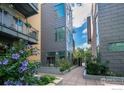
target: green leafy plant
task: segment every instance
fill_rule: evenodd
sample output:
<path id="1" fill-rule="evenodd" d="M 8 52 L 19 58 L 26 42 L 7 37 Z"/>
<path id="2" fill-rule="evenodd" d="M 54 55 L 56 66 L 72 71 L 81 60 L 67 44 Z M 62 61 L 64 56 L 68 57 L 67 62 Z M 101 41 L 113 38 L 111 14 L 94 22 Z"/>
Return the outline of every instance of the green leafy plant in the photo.
<path id="1" fill-rule="evenodd" d="M 104 64 L 100 62 L 94 61 L 89 62 L 87 64 L 87 68 L 86 66 L 87 72 L 88 74 L 97 75 L 107 75 L 107 74 L 109 70 L 109 69 L 106 64 Z"/>
<path id="2" fill-rule="evenodd" d="M 70 70 L 71 64 L 67 61 L 69 60 L 64 59 L 60 59 L 59 62 L 60 71 L 62 72 L 66 70 Z"/>
<path id="3" fill-rule="evenodd" d="M 100 56 L 97 56 L 97 58 L 93 57 L 90 49 L 86 49 L 88 50 L 84 51 L 84 56 L 86 63 L 86 68 L 87 74 L 96 75 L 109 75 L 107 74 L 111 71 L 109 71 L 109 66 L 108 68 L 109 61 L 103 62 L 101 62 L 101 60 Z"/>
<path id="4" fill-rule="evenodd" d="M 40 83 L 42 84 L 46 84 L 45 85 L 49 83 L 53 83 L 53 81 L 57 78 L 55 76 L 49 75 L 43 75 L 45 76 L 41 77 L 40 81 L 41 79 Z"/>
<path id="5" fill-rule="evenodd" d="M 28 58 L 28 57 L 32 55 L 33 48 L 32 46 L 27 44 L 22 40 L 18 41 L 20 42 L 14 42 L 14 43 L 11 47 L 7 49 L 7 51 L 4 55 L 0 57 L 0 85 L 29 85 L 34 84 L 31 82 L 33 82 L 35 70 L 37 69 L 37 65 L 36 64 L 29 61 Z"/>
<path id="6" fill-rule="evenodd" d="M 27 22 L 25 23 L 26 27 L 32 28 L 30 27 L 32 27 L 30 23 Z"/>

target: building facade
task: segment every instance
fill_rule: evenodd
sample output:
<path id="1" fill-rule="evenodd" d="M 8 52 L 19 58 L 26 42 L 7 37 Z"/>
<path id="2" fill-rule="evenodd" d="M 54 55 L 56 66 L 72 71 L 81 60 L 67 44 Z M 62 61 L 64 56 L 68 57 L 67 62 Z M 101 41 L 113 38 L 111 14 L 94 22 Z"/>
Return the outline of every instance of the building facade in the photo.
<path id="1" fill-rule="evenodd" d="M 41 25 L 42 23 L 41 28 L 42 32 L 41 33 L 41 47 L 42 55 L 41 53 L 42 59 L 42 61 L 49 64 L 54 64 L 56 57 L 62 58 L 66 58 L 71 61 L 72 54 L 73 50 L 73 42 L 72 25 L 72 13 L 71 8 L 69 4 L 59 3 L 61 4 L 52 3 L 54 4 L 50 3 L 52 4 L 42 4 L 41 7 L 42 14 Z"/>
<path id="2" fill-rule="evenodd" d="M 33 25 L 33 21 L 31 22 L 29 21 L 34 20 L 31 17 L 38 14 L 38 8 L 39 8 L 37 3 L 22 3 L 24 4 L 20 3 L 6 4 L 2 3 L 4 4 L 0 4 L 0 49 L 2 50 L 0 54 L 3 54 L 1 53 L 6 51 L 6 50 L 4 46 L 6 46 L 10 47 L 13 43 L 15 41 L 20 41 L 18 40 L 22 39 L 28 42 L 28 43 L 33 45 L 38 44 L 39 30 L 40 29 L 36 29 Z"/>
<path id="3" fill-rule="evenodd" d="M 92 55 L 95 57 L 97 57 L 97 45 L 98 47 L 97 43 L 97 39 L 96 41 L 97 37 L 97 21 L 96 23 L 97 15 L 97 10 L 96 6 L 97 8 L 96 4 L 92 4 L 91 15 L 92 16 L 88 16 L 87 19 L 87 41 L 89 45 L 90 43 L 91 47 Z"/>
<path id="4" fill-rule="evenodd" d="M 38 7 L 38 13 L 32 16 L 27 19 L 30 24 L 36 29 L 38 30 L 38 38 L 37 36 L 38 39 L 37 44 L 32 45 L 38 49 L 38 50 L 37 54 L 30 57 L 30 59 L 38 62 L 41 62 L 41 5 L 39 2 Z"/>
<path id="5" fill-rule="evenodd" d="M 94 38 L 94 40 L 96 43 L 96 45 L 95 45 L 100 54 L 102 62 L 109 61 L 109 66 L 110 70 L 119 74 L 123 74 L 124 70 L 124 30 L 123 32 L 124 26 L 124 4 L 115 4 L 108 3 L 104 4 L 95 4 L 96 8 L 93 10 L 97 11 L 94 13 L 96 14 L 95 19 L 95 32 L 92 32 L 96 34 L 96 41 Z"/>

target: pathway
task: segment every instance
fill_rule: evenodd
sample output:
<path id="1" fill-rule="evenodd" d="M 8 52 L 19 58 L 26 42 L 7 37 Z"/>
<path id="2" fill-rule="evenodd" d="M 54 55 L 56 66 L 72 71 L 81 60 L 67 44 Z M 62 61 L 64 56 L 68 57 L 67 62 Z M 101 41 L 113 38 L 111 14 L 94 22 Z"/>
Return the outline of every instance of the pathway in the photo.
<path id="1" fill-rule="evenodd" d="M 62 85 L 100 85 L 100 81 L 96 80 L 88 80 L 83 78 L 83 68 L 82 67 L 78 67 L 74 69 L 67 73 L 63 75 L 55 75 L 54 73 L 55 76 L 62 77 L 63 79 Z M 45 74 L 47 73 L 43 73 L 41 74 Z M 53 74 L 52 74 L 52 75 L 53 75 Z"/>
<path id="2" fill-rule="evenodd" d="M 100 81 L 96 80 L 87 80 L 83 78 L 83 68 L 82 67 L 78 67 L 74 69 L 70 72 L 62 76 L 63 78 L 63 85 L 100 85 Z"/>

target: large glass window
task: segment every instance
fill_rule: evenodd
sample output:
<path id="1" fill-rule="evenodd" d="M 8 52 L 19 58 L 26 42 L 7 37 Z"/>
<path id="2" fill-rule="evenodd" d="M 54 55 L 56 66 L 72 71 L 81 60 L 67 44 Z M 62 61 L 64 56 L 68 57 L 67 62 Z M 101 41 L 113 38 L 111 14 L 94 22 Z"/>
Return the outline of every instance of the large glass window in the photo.
<path id="1" fill-rule="evenodd" d="M 112 52 L 117 52 L 124 51 L 124 42 L 119 42 L 115 43 L 110 43 L 108 47 L 109 51 Z"/>
<path id="2" fill-rule="evenodd" d="M 55 37 L 55 41 L 64 41 L 65 39 L 65 28 L 63 27 L 58 28 L 56 30 Z"/>
<path id="3" fill-rule="evenodd" d="M 62 17 L 65 16 L 65 10 L 63 2 L 62 4 L 57 4 L 59 5 L 54 6 L 54 10 L 55 10 L 58 17 Z"/>
<path id="4" fill-rule="evenodd" d="M 58 52 L 59 56 L 60 59 L 65 58 L 65 51 L 60 51 Z"/>

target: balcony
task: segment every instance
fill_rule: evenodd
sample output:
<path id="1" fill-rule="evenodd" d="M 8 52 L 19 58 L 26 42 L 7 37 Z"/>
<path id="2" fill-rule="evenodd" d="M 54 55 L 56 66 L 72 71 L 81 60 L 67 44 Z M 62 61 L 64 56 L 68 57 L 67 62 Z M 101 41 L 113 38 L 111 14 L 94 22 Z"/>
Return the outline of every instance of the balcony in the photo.
<path id="1" fill-rule="evenodd" d="M 13 16 L 6 11 L 5 11 L 1 9 L 0 10 L 0 33 L 8 36 L 12 36 L 12 37 L 20 39 L 20 38 L 25 40 L 29 42 L 29 43 L 36 44 L 38 40 L 38 31 L 34 28 L 30 26 L 27 26 L 26 23 L 25 23 L 21 20 L 17 18 L 14 16 Z"/>
<path id="2" fill-rule="evenodd" d="M 21 13 L 26 17 L 29 17 L 34 15 L 38 13 L 38 4 L 36 3 L 17 3 L 19 4 L 16 3 L 12 5 L 14 6 L 14 8 Z"/>

